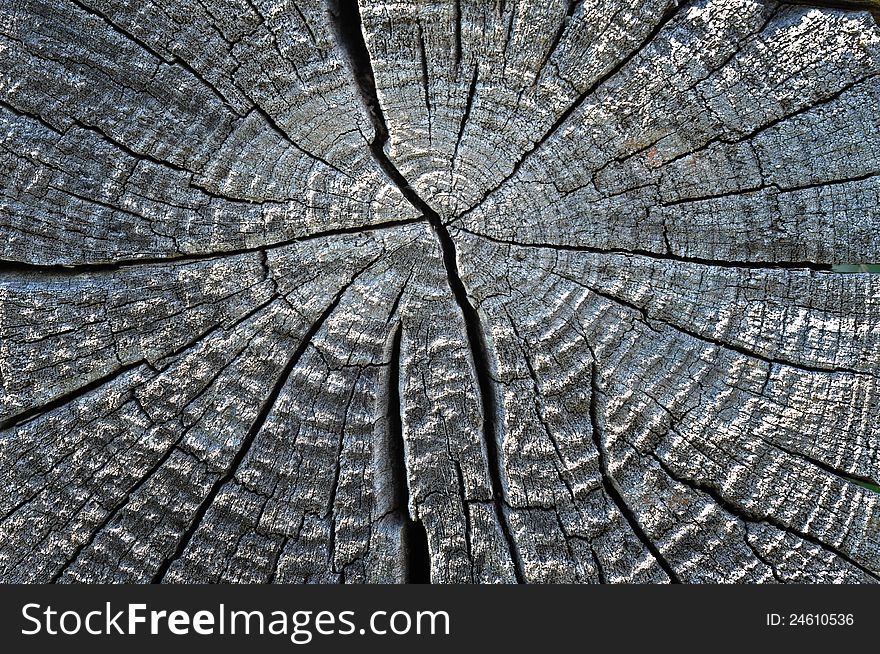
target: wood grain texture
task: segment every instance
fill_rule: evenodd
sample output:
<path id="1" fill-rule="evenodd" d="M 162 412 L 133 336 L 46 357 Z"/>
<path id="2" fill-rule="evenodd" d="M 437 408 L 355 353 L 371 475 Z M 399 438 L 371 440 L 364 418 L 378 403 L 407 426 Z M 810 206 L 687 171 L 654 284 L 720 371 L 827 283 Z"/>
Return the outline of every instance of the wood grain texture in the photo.
<path id="1" fill-rule="evenodd" d="M 874 583 L 880 574 L 880 275 L 842 272 L 880 261 L 880 36 L 873 1 L 799 3 L 767 0 L 405 0 L 382 2 L 343 0 L 0 0 L 0 580 L 14 582 L 433 583 Z"/>

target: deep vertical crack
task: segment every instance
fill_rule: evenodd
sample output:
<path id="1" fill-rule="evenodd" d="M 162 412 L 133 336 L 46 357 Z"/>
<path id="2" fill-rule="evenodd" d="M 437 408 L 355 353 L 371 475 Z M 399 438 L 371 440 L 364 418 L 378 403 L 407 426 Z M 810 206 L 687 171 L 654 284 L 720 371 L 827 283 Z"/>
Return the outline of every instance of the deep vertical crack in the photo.
<path id="1" fill-rule="evenodd" d="M 505 509 L 509 505 L 505 486 L 502 480 L 501 472 L 504 467 L 496 422 L 497 410 L 494 384 L 490 374 L 491 367 L 487 344 L 479 313 L 469 300 L 466 288 L 458 271 L 456 250 L 454 242 L 438 214 L 425 205 L 427 217 L 440 244 L 449 285 L 464 319 L 467 339 L 473 360 L 482 407 L 483 419 L 483 439 L 486 450 L 495 511 L 511 557 L 517 582 L 524 583 L 522 564 Z"/>
<path id="2" fill-rule="evenodd" d="M 571 21 L 577 7 L 583 0 L 569 0 L 565 15 L 561 19 L 556 31 L 544 56 L 536 69 L 533 85 L 537 85 L 542 75 L 544 68 L 558 48 L 564 34 Z"/>
<path id="3" fill-rule="evenodd" d="M 472 76 L 468 91 L 465 108 L 460 123 L 452 158 L 453 170 L 455 167 L 458 153 L 467 123 L 471 113 L 476 90 L 476 86 L 478 81 L 479 63 L 475 62 Z"/>
<path id="4" fill-rule="evenodd" d="M 455 244 L 440 215 L 422 199 L 388 157 L 385 151 L 389 133 L 378 95 L 370 56 L 362 30 L 359 8 L 356 0 L 329 0 L 329 15 L 341 44 L 348 57 L 354 78 L 373 123 L 374 135 L 370 148 L 377 163 L 395 184 L 407 200 L 418 210 L 431 226 L 440 246 L 449 286 L 464 320 L 468 345 L 472 358 L 482 407 L 483 421 L 482 435 L 486 453 L 495 513 L 509 552 L 517 582 L 524 583 L 523 567 L 505 509 L 509 506 L 501 472 L 503 465 L 496 422 L 497 408 L 494 386 L 490 374 L 491 364 L 480 316 L 470 300 L 458 269 Z"/>
<path id="5" fill-rule="evenodd" d="M 362 23 L 357 0 L 328 0 L 328 14 L 338 42 L 346 55 L 356 84 L 376 131 L 372 144 L 374 151 L 376 147 L 383 148 L 388 138 L 388 132 L 377 94 L 374 73 L 365 40 L 361 30 Z"/>
<path id="6" fill-rule="evenodd" d="M 427 119 L 428 123 L 428 132 L 429 144 L 432 139 L 432 110 L 430 96 L 429 71 L 428 66 L 428 57 L 425 44 L 423 28 L 421 22 L 417 22 L 421 69 L 423 91 L 424 93 Z"/>
<path id="7" fill-rule="evenodd" d="M 454 7 L 455 37 L 454 66 L 457 70 L 461 64 L 462 56 L 462 15 L 461 0 L 455 0 Z"/>
<path id="8" fill-rule="evenodd" d="M 431 582 L 430 554 L 426 529 L 421 521 L 414 520 L 409 511 L 410 496 L 406 464 L 406 450 L 402 432 L 400 384 L 400 358 L 403 327 L 399 322 L 393 337 L 389 364 L 387 391 L 387 448 L 390 466 L 391 486 L 394 495 L 393 506 L 398 513 L 402 523 L 401 534 L 401 543 L 404 561 L 404 579 L 406 583 L 421 584 Z"/>

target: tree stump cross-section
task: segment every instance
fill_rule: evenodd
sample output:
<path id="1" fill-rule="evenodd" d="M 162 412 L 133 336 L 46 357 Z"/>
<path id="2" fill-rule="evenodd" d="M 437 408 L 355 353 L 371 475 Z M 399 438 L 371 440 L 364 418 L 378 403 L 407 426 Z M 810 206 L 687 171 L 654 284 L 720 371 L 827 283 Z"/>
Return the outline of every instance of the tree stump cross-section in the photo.
<path id="1" fill-rule="evenodd" d="M 880 579 L 880 281 L 871 264 L 880 262 L 880 34 L 876 1 L 781 3 L 770 0 L 406 0 L 391 2 L 343 0 L 0 0 L 0 580 L 12 582 L 457 583 L 874 582 Z"/>

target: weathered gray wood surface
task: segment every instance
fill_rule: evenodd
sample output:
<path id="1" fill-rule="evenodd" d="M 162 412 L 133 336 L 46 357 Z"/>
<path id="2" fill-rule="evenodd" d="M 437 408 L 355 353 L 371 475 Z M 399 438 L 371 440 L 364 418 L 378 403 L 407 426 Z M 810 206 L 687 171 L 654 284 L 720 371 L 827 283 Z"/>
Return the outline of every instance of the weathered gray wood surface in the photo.
<path id="1" fill-rule="evenodd" d="M 880 29 L 869 14 L 844 1 L 839 9 L 757 0 L 408 1 L 238 0 L 0 0 L 0 578 L 5 581 L 336 582 L 425 580 L 437 582 L 868 582 L 880 573 L 880 449 L 880 275 L 837 273 L 834 265 L 880 262 Z"/>

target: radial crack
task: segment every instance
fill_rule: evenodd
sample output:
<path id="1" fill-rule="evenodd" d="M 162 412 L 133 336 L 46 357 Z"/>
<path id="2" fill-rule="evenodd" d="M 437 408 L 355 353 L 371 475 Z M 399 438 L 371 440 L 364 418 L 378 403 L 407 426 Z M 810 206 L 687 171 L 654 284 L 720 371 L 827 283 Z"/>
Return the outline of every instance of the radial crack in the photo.
<path id="1" fill-rule="evenodd" d="M 465 107 L 460 123 L 452 158 L 453 170 L 455 167 L 458 153 L 467 123 L 471 113 L 477 85 L 479 69 L 479 63 L 475 62 Z"/>
<path id="2" fill-rule="evenodd" d="M 795 535 L 808 542 L 839 557 L 872 579 L 879 580 L 878 572 L 871 570 L 837 547 L 818 538 L 792 525 L 786 524 L 774 516 L 770 515 L 758 515 L 734 503 L 723 496 L 717 487 L 708 482 L 683 476 L 674 472 L 666 462 L 655 453 L 650 451 L 650 455 L 670 478 L 688 487 L 692 490 L 701 492 L 707 495 L 721 508 L 739 519 L 749 523 L 757 523 L 764 522 L 785 532 Z"/>
<path id="3" fill-rule="evenodd" d="M 125 373 L 140 366 L 145 366 L 154 372 L 158 372 L 165 368 L 159 361 L 165 361 L 180 354 L 200 342 L 219 329 L 224 329 L 230 332 L 242 323 L 267 307 L 279 297 L 273 294 L 269 299 L 253 308 L 227 325 L 216 323 L 172 351 L 164 353 L 160 356 L 154 357 L 153 362 L 145 358 L 124 365 L 114 370 L 68 392 L 60 395 L 45 403 L 23 411 L 0 422 L 0 432 L 24 423 L 32 418 L 43 415 L 56 408 L 63 406 L 116 379 Z"/>
<path id="4" fill-rule="evenodd" d="M 819 272 L 834 272 L 832 264 L 824 264 L 807 261 L 775 262 L 731 260 L 719 260 L 657 252 L 638 248 L 627 249 L 623 248 L 603 248 L 591 246 L 573 245 L 539 242 L 529 243 L 489 236 L 466 228 L 457 227 L 460 231 L 485 240 L 503 245 L 527 248 L 547 249 L 559 251 L 582 252 L 591 254 L 608 255 L 638 256 L 663 261 L 673 261 L 677 262 L 729 268 L 738 268 L 752 270 L 774 269 L 795 270 L 809 270 Z"/>
<path id="5" fill-rule="evenodd" d="M 422 584 L 431 582 L 431 562 L 427 534 L 424 524 L 419 520 L 413 520 L 410 511 L 410 494 L 406 462 L 406 447 L 404 439 L 401 413 L 400 378 L 400 362 L 403 327 L 399 322 L 392 337 L 392 347 L 388 366 L 386 418 L 390 481 L 393 495 L 393 510 L 397 513 L 401 523 L 401 543 L 404 565 L 404 579 L 406 583 Z"/>
<path id="6" fill-rule="evenodd" d="M 163 57 L 142 40 L 121 27 L 100 12 L 86 5 L 79 0 L 69 0 L 76 6 L 84 12 L 101 20 L 116 33 L 136 44 L 152 56 L 169 65 L 176 65 L 183 69 L 219 98 L 237 117 L 242 115 L 234 109 L 227 97 L 190 64 L 184 60 L 174 56 L 170 59 Z M 298 151 L 310 158 L 349 178 L 349 175 L 323 158 L 307 150 L 293 140 L 262 107 L 249 97 L 252 107 L 271 128 L 278 133 L 281 138 Z"/>
<path id="7" fill-rule="evenodd" d="M 321 231 L 264 245 L 201 253 L 191 253 L 162 257 L 149 257 L 130 259 L 120 259 L 112 262 L 80 264 L 36 264 L 25 262 L 6 260 L 0 260 L 0 273 L 74 274 L 83 273 L 112 271 L 135 266 L 173 264 L 202 261 L 255 253 L 264 254 L 268 251 L 323 238 L 365 233 L 390 229 L 422 222 L 423 218 L 408 218 L 369 225 Z"/>
<path id="8" fill-rule="evenodd" d="M 834 477 L 869 489 L 878 487 L 878 483 L 876 479 L 866 475 L 862 475 L 842 470 L 831 465 L 806 453 L 794 450 L 772 441 L 756 432 L 755 436 L 772 448 L 779 450 L 792 457 L 803 461 L 822 470 L 830 475 Z"/>
<path id="9" fill-rule="evenodd" d="M 591 363 L 591 389 L 589 410 L 593 439 L 597 452 L 602 483 L 603 487 L 633 531 L 672 582 L 679 585 L 682 581 L 644 530 L 628 505 L 608 467 L 607 454 L 603 442 L 598 409 L 598 398 L 601 392 L 598 383 L 599 374 L 595 354 L 589 347 L 593 359 Z"/>
<path id="10" fill-rule="evenodd" d="M 535 78 L 533 83 L 537 85 L 542 75 L 543 70 L 547 63 L 556 51 L 569 24 L 578 6 L 583 0 L 569 0 L 565 13 L 561 18 L 557 29 L 544 56 L 536 68 L 535 73 Z"/>
<path id="11" fill-rule="evenodd" d="M 331 302 L 309 328 L 288 360 L 269 394 L 263 402 L 256 418 L 249 429 L 226 471 L 218 477 L 205 499 L 200 504 L 187 529 L 181 537 L 173 554 L 165 560 L 154 575 L 152 583 L 160 583 L 174 562 L 178 560 L 185 550 L 223 486 L 233 478 L 264 425 L 300 359 L 319 330 L 338 305 L 345 293 L 365 271 L 369 269 L 379 258 L 371 261 L 354 276 L 336 295 Z"/>
<path id="12" fill-rule="evenodd" d="M 506 488 L 502 480 L 503 461 L 499 448 L 496 420 L 498 413 L 493 382 L 490 374 L 491 364 L 479 313 L 471 303 L 458 270 L 455 244 L 439 214 L 420 197 L 388 157 L 384 148 L 389 136 L 377 91 L 369 53 L 362 31 L 360 14 L 356 0 L 332 0 L 330 14 L 337 27 L 336 32 L 348 54 L 350 63 L 365 105 L 370 111 L 374 126 L 374 136 L 371 146 L 373 156 L 409 202 L 418 209 L 431 226 L 440 246 L 450 289 L 461 311 L 479 390 L 483 416 L 483 438 L 488 460 L 488 468 L 496 516 L 508 548 L 517 582 L 524 583 L 525 578 L 522 564 L 506 512 L 508 505 Z"/>
<path id="13" fill-rule="evenodd" d="M 27 409 L 0 422 L 0 432 L 25 422 L 34 417 L 60 407 L 110 382 L 128 372 L 140 366 L 151 366 L 145 358 L 122 366 L 114 370 L 58 396 L 43 404 Z"/>
<path id="14" fill-rule="evenodd" d="M 616 75 L 646 47 L 661 32 L 677 13 L 682 4 L 676 0 L 667 10 L 647 36 L 641 41 L 639 45 L 618 62 L 577 97 L 558 117 L 554 122 L 544 133 L 516 162 L 511 171 L 494 186 L 485 192 L 480 200 L 455 219 L 459 220 L 473 211 L 507 182 L 515 176 L 528 158 L 553 136 L 576 110 L 607 81 Z"/>
<path id="15" fill-rule="evenodd" d="M 638 313 L 644 324 L 654 331 L 659 331 L 651 325 L 652 321 L 658 323 L 685 335 L 721 349 L 729 351 L 773 365 L 782 365 L 806 372 L 828 374 L 843 374 L 876 378 L 879 376 L 869 371 L 839 366 L 833 366 L 826 367 L 794 362 L 788 359 L 773 358 L 751 350 L 741 345 L 724 341 L 704 335 L 680 325 L 656 316 L 649 315 L 646 309 L 613 294 L 597 289 L 574 278 L 553 270 L 542 268 L 541 269 L 579 286 L 598 296 Z"/>

